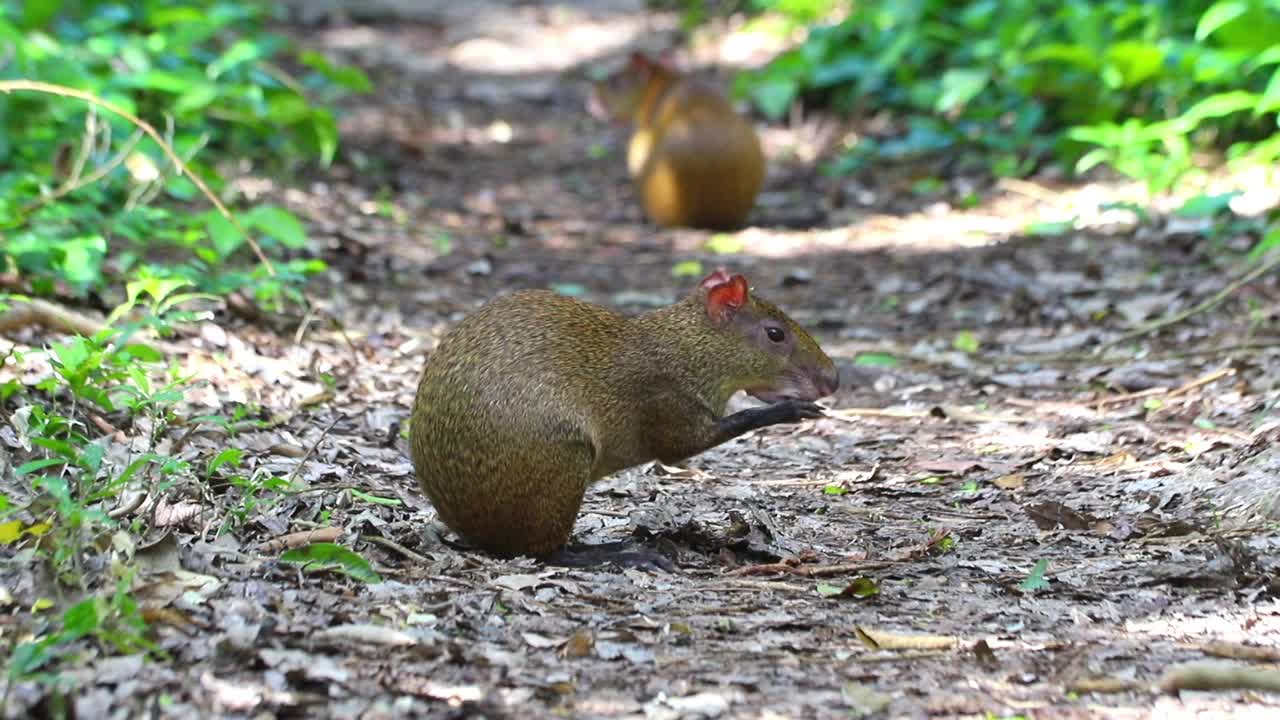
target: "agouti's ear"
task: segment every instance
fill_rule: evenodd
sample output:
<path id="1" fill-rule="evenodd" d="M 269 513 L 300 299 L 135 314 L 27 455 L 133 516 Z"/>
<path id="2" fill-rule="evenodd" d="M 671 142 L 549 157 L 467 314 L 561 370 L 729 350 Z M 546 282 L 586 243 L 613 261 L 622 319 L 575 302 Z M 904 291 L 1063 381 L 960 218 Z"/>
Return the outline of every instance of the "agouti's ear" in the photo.
<path id="1" fill-rule="evenodd" d="M 724 267 L 720 267 L 707 276 L 700 282 L 699 287 L 703 289 L 708 289 L 721 284 L 728 282 L 731 277 L 729 273 Z"/>
<path id="2" fill-rule="evenodd" d="M 708 317 L 714 326 L 720 327 L 731 320 L 747 301 L 748 293 L 748 285 L 744 276 L 737 274 L 730 277 L 723 282 L 710 287 L 706 301 L 706 309 Z"/>

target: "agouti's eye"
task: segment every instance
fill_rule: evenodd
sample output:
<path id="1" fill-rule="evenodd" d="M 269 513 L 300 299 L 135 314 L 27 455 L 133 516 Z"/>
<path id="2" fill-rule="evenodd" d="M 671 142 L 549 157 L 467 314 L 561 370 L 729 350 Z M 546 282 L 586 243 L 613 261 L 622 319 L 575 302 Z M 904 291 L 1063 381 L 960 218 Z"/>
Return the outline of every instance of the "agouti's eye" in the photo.
<path id="1" fill-rule="evenodd" d="M 780 343 L 784 341 L 785 337 L 785 332 L 779 327 L 774 326 L 766 328 L 766 334 L 769 340 L 776 343 Z"/>

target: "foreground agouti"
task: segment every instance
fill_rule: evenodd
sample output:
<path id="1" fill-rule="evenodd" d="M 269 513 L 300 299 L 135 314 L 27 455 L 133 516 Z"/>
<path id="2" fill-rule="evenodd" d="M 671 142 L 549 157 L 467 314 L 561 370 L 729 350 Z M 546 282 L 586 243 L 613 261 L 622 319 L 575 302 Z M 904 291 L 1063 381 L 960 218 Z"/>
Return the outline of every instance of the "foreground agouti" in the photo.
<path id="1" fill-rule="evenodd" d="M 543 556 L 559 549 L 568 540 L 588 485 L 609 474 L 653 459 L 673 464 L 754 429 L 821 416 L 821 409 L 811 402 L 836 391 L 839 377 L 830 359 L 804 330 L 775 306 L 750 294 L 745 277 L 719 270 L 706 277 L 695 291 L 678 303 L 634 317 L 545 290 L 520 291 L 494 300 L 468 316 L 446 335 L 428 361 L 416 394 L 411 423 L 411 450 L 418 481 L 446 524 L 471 544 L 497 554 Z M 770 404 L 722 417 L 729 397 L 740 389 Z"/>
<path id="2" fill-rule="evenodd" d="M 596 83 L 589 107 L 595 116 L 632 125 L 627 157 L 628 168 L 646 214 L 653 222 L 665 226 L 683 226 L 717 230 L 734 229 L 744 224 L 764 180 L 765 161 L 756 132 L 717 89 L 697 79 L 680 74 L 665 63 L 636 52 L 624 69 Z"/>

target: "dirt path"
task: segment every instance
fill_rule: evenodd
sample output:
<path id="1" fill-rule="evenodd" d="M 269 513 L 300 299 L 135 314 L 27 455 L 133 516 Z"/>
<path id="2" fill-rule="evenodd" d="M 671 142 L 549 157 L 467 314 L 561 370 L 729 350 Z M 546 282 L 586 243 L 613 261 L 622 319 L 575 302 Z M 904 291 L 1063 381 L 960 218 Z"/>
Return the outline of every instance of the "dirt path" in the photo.
<path id="1" fill-rule="evenodd" d="M 902 192 L 901 177 L 833 182 L 803 160 L 812 128 L 772 129 L 766 139 L 775 160 L 754 229 L 741 233 L 744 251 L 720 258 L 702 249 L 706 234 L 660 231 L 642 222 L 624 175 L 616 135 L 583 113 L 588 63 L 671 31 L 675 18 L 644 16 L 639 2 L 421 4 L 410 19 L 325 19 L 316 2 L 296 33 L 371 70 L 380 90 L 353 105 L 344 129 L 348 161 L 277 195 L 309 220 L 333 268 L 316 293 L 345 324 L 349 340 L 320 327 L 298 344 L 250 326 L 208 327 L 188 343 L 214 354 L 208 395 L 190 399 L 216 410 L 239 401 L 291 415 L 284 427 L 236 438 L 194 437 L 184 454 L 207 458 L 229 443 L 248 450 L 246 470 L 296 476 L 310 491 L 271 495 L 241 520 L 242 494 L 190 499 L 202 513 L 153 531 L 139 558 L 159 568 L 176 562 L 214 584 L 158 586 L 201 630 L 160 629 L 173 663 L 143 665 L 136 657 L 87 660 L 78 713 L 150 707 L 156 716 L 822 718 L 878 713 L 895 717 L 1218 717 L 1280 713 L 1280 696 L 1245 692 L 1163 694 L 1151 686 L 1172 666 L 1253 646 L 1280 648 L 1280 546 L 1278 284 L 1270 277 L 1192 322 L 1093 359 L 1062 360 L 1170 308 L 1185 307 L 1223 287 L 1235 268 L 1190 222 L 1139 227 L 1128 212 L 1097 213 L 1098 202 L 1132 195 L 1133 187 L 967 182 L 984 200 L 970 211 Z M 562 569 L 456 552 L 438 542 L 432 509 L 416 492 L 398 423 L 407 414 L 419 369 L 438 335 L 478 302 L 510 288 L 550 285 L 632 311 L 675 299 L 692 281 L 671 276 L 672 266 L 690 259 L 733 265 L 823 339 L 845 378 L 830 419 L 746 436 L 677 468 L 645 468 L 610 478 L 591 491 L 576 530 L 581 542 L 642 538 L 678 558 L 678 574 Z M 300 575 L 259 545 L 288 532 L 323 526 L 343 528 L 342 541 L 371 559 L 386 582 L 370 587 L 335 575 Z M 1026 224 L 1081 215 L 1079 229 L 1060 236 L 1017 239 Z M 373 503 L 347 487 L 396 503 Z"/>

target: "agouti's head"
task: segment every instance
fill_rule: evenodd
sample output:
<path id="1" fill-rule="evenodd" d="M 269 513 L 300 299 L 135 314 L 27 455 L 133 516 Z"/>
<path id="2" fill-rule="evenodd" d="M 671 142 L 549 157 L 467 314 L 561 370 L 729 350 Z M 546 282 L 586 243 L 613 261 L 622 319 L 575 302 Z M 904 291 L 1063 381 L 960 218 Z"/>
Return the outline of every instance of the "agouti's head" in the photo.
<path id="1" fill-rule="evenodd" d="M 675 72 L 666 57 L 652 58 L 640 52 L 634 52 L 625 66 L 608 76 L 595 82 L 588 103 L 588 110 L 596 118 L 605 121 L 624 124 L 633 122 L 644 101 L 650 81 L 666 82 Z"/>
<path id="2" fill-rule="evenodd" d="M 725 346 L 726 382 L 760 400 L 771 403 L 786 399 L 815 401 L 836 391 L 839 385 L 838 373 L 831 360 L 807 332 L 774 305 L 751 294 L 745 276 L 718 269 L 701 281 L 698 293 L 704 304 L 707 319 L 719 336 L 729 341 Z"/>

